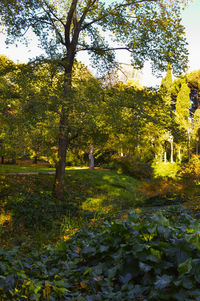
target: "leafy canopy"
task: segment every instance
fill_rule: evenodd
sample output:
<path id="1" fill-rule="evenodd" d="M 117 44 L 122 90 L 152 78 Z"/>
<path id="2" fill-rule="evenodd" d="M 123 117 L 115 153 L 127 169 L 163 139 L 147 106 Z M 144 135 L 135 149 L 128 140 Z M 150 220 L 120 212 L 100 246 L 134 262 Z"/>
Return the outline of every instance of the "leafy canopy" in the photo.
<path id="1" fill-rule="evenodd" d="M 115 50 L 125 49 L 130 52 L 132 59 L 132 63 L 137 67 L 142 67 L 145 60 L 151 60 L 152 64 L 155 69 L 166 69 L 167 62 L 170 62 L 174 70 L 178 72 L 182 71 L 187 65 L 187 55 L 185 35 L 180 16 L 181 10 L 184 6 L 184 0 L 169 1 L 163 0 L 156 1 L 152 0 L 133 0 L 111 1 L 88 0 L 82 1 L 74 0 L 70 1 L 58 0 L 2 0 L 0 4 L 1 17 L 0 24 L 5 26 L 10 41 L 20 37 L 24 38 L 28 30 L 32 30 L 39 38 L 41 46 L 53 57 L 66 56 L 70 53 L 73 57 L 80 51 L 88 51 L 92 56 L 95 63 L 98 63 L 98 57 L 103 57 L 105 63 L 107 68 L 115 61 Z"/>

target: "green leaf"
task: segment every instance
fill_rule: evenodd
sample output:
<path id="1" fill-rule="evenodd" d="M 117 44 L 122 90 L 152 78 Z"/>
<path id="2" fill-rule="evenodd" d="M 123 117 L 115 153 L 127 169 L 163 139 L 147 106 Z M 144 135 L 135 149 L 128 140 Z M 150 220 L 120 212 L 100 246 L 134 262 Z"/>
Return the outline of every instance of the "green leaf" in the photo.
<path id="1" fill-rule="evenodd" d="M 190 272 L 192 268 L 192 260 L 193 259 L 189 258 L 187 260 L 180 264 L 179 263 L 178 269 L 179 275 L 183 275 L 186 274 Z"/>
<path id="2" fill-rule="evenodd" d="M 159 290 L 161 290 L 167 287 L 171 282 L 173 278 L 173 276 L 165 275 L 164 275 L 160 277 L 157 277 L 158 280 L 155 283 L 155 288 Z"/>
<path id="3" fill-rule="evenodd" d="M 129 273 L 128 273 L 124 276 L 120 276 L 120 278 L 123 284 L 127 283 L 128 282 L 132 279 L 132 275 Z"/>
<path id="4" fill-rule="evenodd" d="M 185 288 L 190 290 L 194 287 L 193 282 L 190 278 L 187 278 L 185 276 L 182 282 L 182 286 Z"/>
<path id="5" fill-rule="evenodd" d="M 107 246 L 101 245 L 99 249 L 100 249 L 101 252 L 106 252 L 109 248 L 109 246 Z"/>
<path id="6" fill-rule="evenodd" d="M 139 265 L 140 269 L 145 272 L 149 272 L 152 268 L 151 266 L 146 264 L 142 262 L 140 262 Z"/>

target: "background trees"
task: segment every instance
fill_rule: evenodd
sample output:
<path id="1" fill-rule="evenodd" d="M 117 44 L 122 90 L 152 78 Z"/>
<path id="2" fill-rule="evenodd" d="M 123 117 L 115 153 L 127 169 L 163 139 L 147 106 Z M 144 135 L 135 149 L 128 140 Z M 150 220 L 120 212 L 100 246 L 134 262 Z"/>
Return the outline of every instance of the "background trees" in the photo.
<path id="1" fill-rule="evenodd" d="M 68 164 L 87 164 L 89 152 L 94 158 L 97 164 L 109 164 L 113 154 L 118 157 L 129 156 L 138 162 L 169 161 L 187 159 L 190 154 L 189 152 L 198 154 L 199 124 L 199 109 L 193 110 L 196 99 L 190 84 L 190 74 L 181 77 L 172 82 L 171 70 L 169 66 L 158 92 L 142 87 L 133 81 L 125 83 L 117 82 L 112 86 L 107 87 L 101 80 L 96 80 L 82 63 L 76 62 L 73 69 L 72 86 L 73 100 L 68 118 L 68 137 L 67 160 Z M 1 162 L 5 160 L 14 162 L 18 158 L 27 157 L 32 159 L 35 164 L 39 158 L 45 160 L 54 165 L 57 159 L 57 144 L 60 112 L 62 105 L 62 89 L 61 85 L 64 74 L 56 60 L 42 60 L 26 64 L 15 64 L 2 56 L 0 97 L 1 105 Z M 198 82 L 198 76 L 195 76 L 195 82 Z"/>

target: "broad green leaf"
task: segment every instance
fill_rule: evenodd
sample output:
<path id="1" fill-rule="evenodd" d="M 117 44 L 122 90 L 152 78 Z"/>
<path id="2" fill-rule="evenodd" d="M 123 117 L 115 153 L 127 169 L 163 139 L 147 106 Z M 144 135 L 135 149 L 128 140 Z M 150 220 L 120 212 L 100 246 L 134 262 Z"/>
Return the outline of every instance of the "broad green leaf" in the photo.
<path id="1" fill-rule="evenodd" d="M 157 281 L 155 283 L 155 288 L 159 290 L 162 290 L 168 286 L 169 286 L 173 278 L 173 276 L 165 275 L 164 275 L 160 277 L 157 277 Z"/>
<path id="2" fill-rule="evenodd" d="M 187 260 L 180 264 L 179 263 L 178 270 L 179 274 L 182 275 L 186 274 L 190 272 L 192 268 L 192 260 L 193 259 L 189 258 Z"/>

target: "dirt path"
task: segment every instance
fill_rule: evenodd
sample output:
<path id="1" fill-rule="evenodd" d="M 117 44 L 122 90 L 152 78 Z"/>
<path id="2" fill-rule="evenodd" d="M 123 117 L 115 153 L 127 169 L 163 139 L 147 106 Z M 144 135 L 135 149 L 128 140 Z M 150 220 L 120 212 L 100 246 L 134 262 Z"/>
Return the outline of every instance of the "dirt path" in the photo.
<path id="1" fill-rule="evenodd" d="M 52 175 L 56 173 L 54 172 L 14 172 L 10 173 L 2 173 L 2 174 L 0 173 L 2 175 L 38 175 L 47 174 L 51 175 L 52 173 Z"/>

